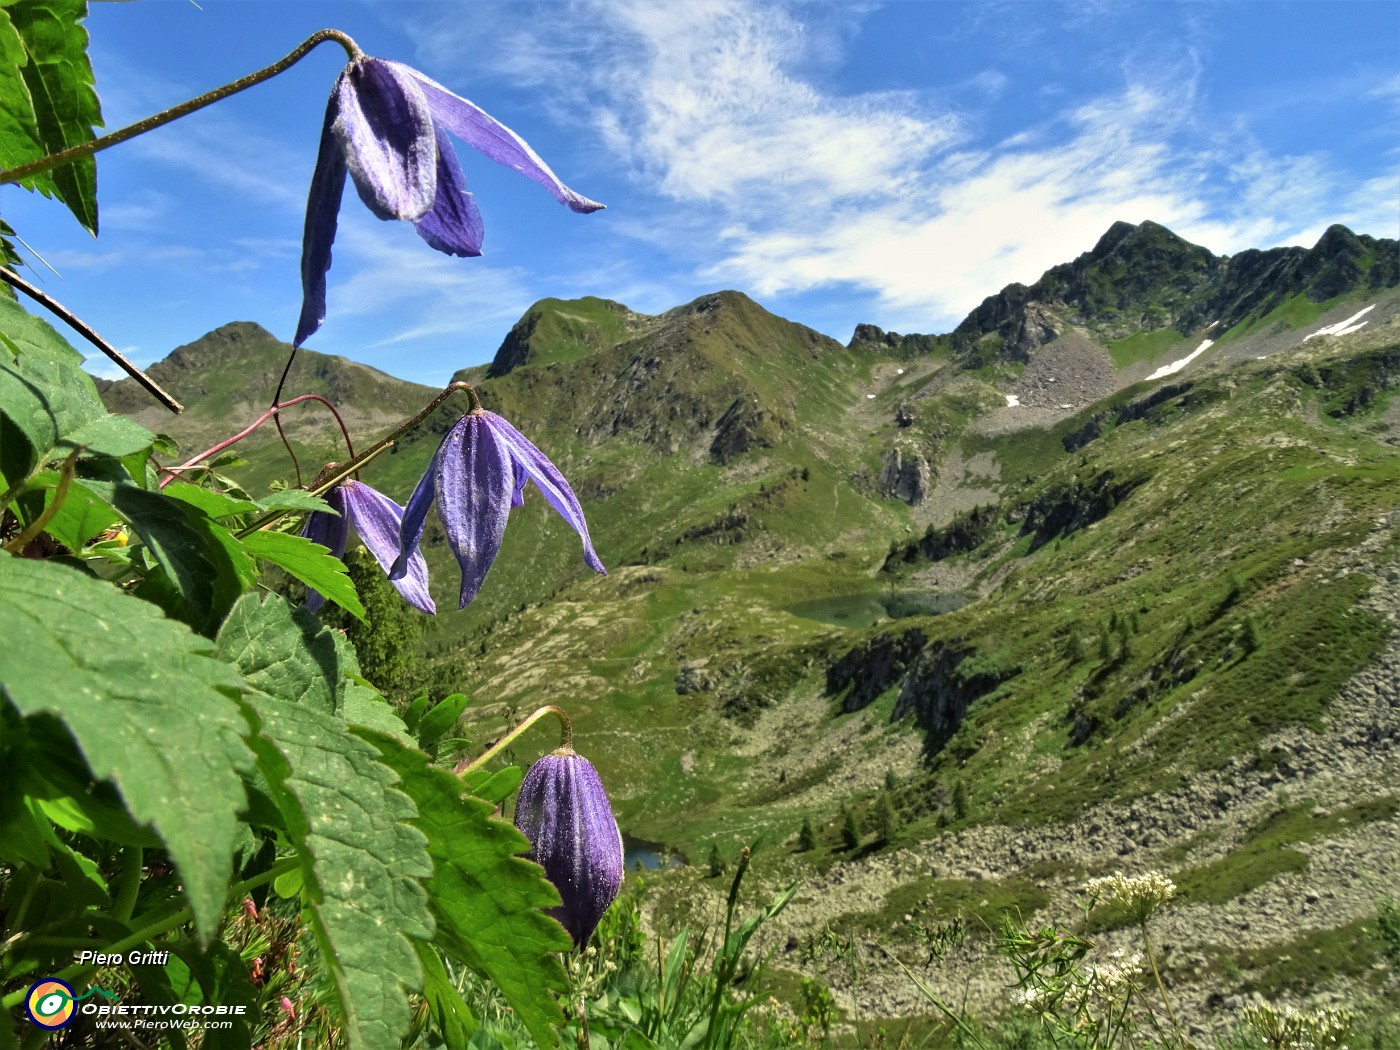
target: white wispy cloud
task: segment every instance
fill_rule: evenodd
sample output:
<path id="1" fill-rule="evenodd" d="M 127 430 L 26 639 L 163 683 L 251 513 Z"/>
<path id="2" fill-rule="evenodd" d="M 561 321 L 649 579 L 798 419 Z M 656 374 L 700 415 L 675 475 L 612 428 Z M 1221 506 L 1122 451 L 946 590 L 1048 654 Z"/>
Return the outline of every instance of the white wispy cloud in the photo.
<path id="1" fill-rule="evenodd" d="M 611 215 L 610 232 L 662 249 L 693 278 L 774 298 L 826 288 L 857 290 L 874 302 L 885 325 L 940 331 L 1012 279 L 1031 283 L 1047 268 L 1089 248 L 1112 222 L 1152 219 L 1219 253 L 1303 241 L 1332 222 L 1355 220 L 1364 231 L 1394 198 L 1392 178 L 1373 180 L 1358 190 L 1323 150 L 1279 152 L 1251 135 L 1248 115 L 1210 112 L 1201 28 L 1183 23 L 1180 47 L 1159 61 L 1101 51 L 1083 58 L 1102 74 L 1096 93 L 1072 92 L 1021 64 L 1015 77 L 990 66 L 970 80 L 906 91 L 850 92 L 825 73 L 841 65 L 843 42 L 861 15 L 842 9 L 843 31 L 827 31 L 832 8 L 731 0 L 681 4 L 651 0 L 577 0 L 540 9 L 493 8 L 488 29 L 453 17 L 420 29 L 416 38 L 425 62 L 488 63 L 497 74 L 542 93 L 559 125 L 592 130 L 600 149 L 643 193 L 631 216 Z M 1037 117 L 1010 131 L 990 119 L 991 106 L 1016 92 L 1038 98 Z M 1044 20 L 1012 4 L 1023 36 Z"/>

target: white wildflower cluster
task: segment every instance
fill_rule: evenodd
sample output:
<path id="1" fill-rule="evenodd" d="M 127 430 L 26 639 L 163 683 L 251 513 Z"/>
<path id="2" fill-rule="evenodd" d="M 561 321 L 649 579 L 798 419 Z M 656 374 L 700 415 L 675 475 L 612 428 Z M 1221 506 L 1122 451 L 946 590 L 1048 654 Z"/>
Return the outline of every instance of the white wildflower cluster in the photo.
<path id="1" fill-rule="evenodd" d="M 1354 1017 L 1349 1010 L 1342 1008 L 1319 1008 L 1300 1012 L 1290 1007 L 1275 1007 L 1269 1004 L 1258 1004 L 1245 1007 L 1243 1013 L 1247 1022 L 1271 1050 L 1347 1050 L 1344 1042 Z"/>
<path id="2" fill-rule="evenodd" d="M 1106 899 L 1122 906 L 1129 911 L 1135 921 L 1143 922 L 1174 897 L 1177 888 L 1170 878 L 1160 872 L 1152 871 L 1132 878 L 1116 871 L 1113 875 L 1090 879 L 1082 889 L 1093 904 Z"/>
<path id="3" fill-rule="evenodd" d="M 1114 961 L 1099 965 L 1090 966 L 1085 972 L 1085 980 L 1105 999 L 1111 1001 L 1120 1000 L 1128 987 L 1135 984 L 1136 977 L 1143 972 L 1143 956 L 1139 951 L 1127 956 L 1121 950 L 1113 953 Z"/>

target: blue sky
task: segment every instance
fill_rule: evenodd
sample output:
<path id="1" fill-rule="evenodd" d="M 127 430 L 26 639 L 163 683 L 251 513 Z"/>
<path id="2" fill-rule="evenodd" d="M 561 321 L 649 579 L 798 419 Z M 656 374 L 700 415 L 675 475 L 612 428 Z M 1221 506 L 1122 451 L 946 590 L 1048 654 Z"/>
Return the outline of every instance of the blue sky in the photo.
<path id="1" fill-rule="evenodd" d="M 1088 250 L 1113 220 L 1155 220 L 1218 253 L 1311 242 L 1333 221 L 1376 236 L 1397 237 L 1400 213 L 1400 6 L 1390 2 L 1080 3 L 776 3 L 721 0 L 506 2 L 148 0 L 91 5 L 92 54 L 108 128 L 116 128 L 279 58 L 312 31 L 330 25 L 352 34 L 367 53 L 407 63 L 482 106 L 527 139 L 571 188 L 608 204 L 606 212 L 576 216 L 532 184 L 461 146 L 458 152 L 486 222 L 485 257 L 466 260 L 437 255 L 404 223 L 379 223 L 347 189 L 329 282 L 329 318 L 308 344 L 422 383 L 443 383 L 455 369 L 490 359 L 508 328 L 536 298 L 599 295 L 656 313 L 722 287 L 744 290 L 773 311 L 846 341 L 859 321 L 898 331 L 946 332 L 984 297 Z M 327 96 L 345 55 L 325 44 L 286 74 L 196 115 L 98 155 L 101 235 L 94 243 L 60 206 L 9 186 L 0 191 L 0 212 L 61 277 L 34 263 L 30 275 L 144 365 L 229 320 L 254 320 L 290 340 L 300 306 L 299 253 L 304 204 Z"/>

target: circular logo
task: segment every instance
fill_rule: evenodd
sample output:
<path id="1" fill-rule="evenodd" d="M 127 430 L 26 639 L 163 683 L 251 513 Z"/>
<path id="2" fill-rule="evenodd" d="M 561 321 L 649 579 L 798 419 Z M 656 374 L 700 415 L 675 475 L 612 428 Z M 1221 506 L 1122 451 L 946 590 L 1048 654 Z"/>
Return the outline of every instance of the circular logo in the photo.
<path id="1" fill-rule="evenodd" d="M 76 1013 L 74 1004 L 75 996 L 72 987 L 65 982 L 55 978 L 47 978 L 32 985 L 27 994 L 25 1002 L 28 1018 L 34 1025 L 47 1030 L 58 1030 L 70 1024 Z"/>

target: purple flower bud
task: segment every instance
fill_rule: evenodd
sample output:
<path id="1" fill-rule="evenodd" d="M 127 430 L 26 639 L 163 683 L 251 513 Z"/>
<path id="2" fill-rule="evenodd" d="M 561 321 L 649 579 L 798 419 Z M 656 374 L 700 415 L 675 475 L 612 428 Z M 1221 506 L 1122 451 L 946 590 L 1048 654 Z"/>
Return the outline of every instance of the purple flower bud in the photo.
<path id="1" fill-rule="evenodd" d="M 549 912 L 568 930 L 577 948 L 582 949 L 618 892 L 623 878 L 624 864 L 622 839 L 599 775 L 593 765 L 566 746 L 538 760 L 524 777 L 516 804 L 515 825 L 532 843 L 528 858 L 540 864 L 564 902 Z"/>

